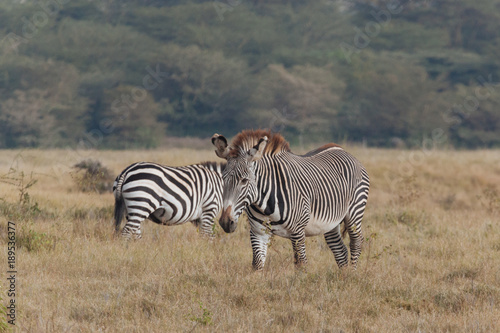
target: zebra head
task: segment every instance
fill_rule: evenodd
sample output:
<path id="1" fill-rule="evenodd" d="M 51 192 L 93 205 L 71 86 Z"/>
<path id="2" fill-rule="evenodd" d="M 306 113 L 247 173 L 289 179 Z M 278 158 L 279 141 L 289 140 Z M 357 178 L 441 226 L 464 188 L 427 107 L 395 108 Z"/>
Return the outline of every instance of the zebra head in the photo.
<path id="1" fill-rule="evenodd" d="M 257 182 L 255 174 L 255 162 L 261 158 L 268 141 L 267 136 L 262 137 L 255 146 L 245 149 L 232 149 L 228 147 L 226 137 L 216 134 L 212 138 L 212 142 L 216 148 L 216 155 L 227 160 L 227 165 L 222 174 L 223 182 L 223 208 L 219 223 L 226 233 L 230 233 L 236 230 L 238 218 L 246 207 L 257 201 L 258 194 L 257 187 Z"/>

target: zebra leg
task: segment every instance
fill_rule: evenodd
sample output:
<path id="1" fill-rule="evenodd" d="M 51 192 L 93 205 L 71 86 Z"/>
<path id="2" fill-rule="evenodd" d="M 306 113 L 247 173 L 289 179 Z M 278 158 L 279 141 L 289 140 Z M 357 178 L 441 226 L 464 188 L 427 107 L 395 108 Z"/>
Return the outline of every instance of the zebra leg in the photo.
<path id="1" fill-rule="evenodd" d="M 356 191 L 354 199 L 349 208 L 348 213 L 344 220 L 345 226 L 349 234 L 350 241 L 351 264 L 355 270 L 362 250 L 363 237 L 361 225 L 368 197 L 369 185 L 368 175 L 364 174 L 363 180 L 359 185 Z"/>
<path id="2" fill-rule="evenodd" d="M 348 219 L 347 216 L 344 222 L 350 239 L 350 248 L 351 264 L 355 270 L 356 269 L 358 260 L 360 256 L 362 249 L 363 240 L 363 236 L 361 228 L 361 223 L 363 216 L 364 212 L 364 208 L 360 211 L 356 211 L 355 209 L 352 213 L 355 215 L 350 215 Z"/>
<path id="3" fill-rule="evenodd" d="M 131 218 L 127 215 L 127 222 L 121 233 L 123 238 L 127 239 L 125 240 L 130 240 L 131 238 L 138 239 L 142 238 L 141 229 L 141 224 L 144 219 L 145 218 L 141 218 L 137 217 Z"/>
<path id="4" fill-rule="evenodd" d="M 252 220 L 249 216 L 249 221 L 251 226 L 250 235 L 251 244 L 253 253 L 253 258 L 252 265 L 254 270 L 258 271 L 263 269 L 265 263 L 269 241 L 271 237 L 271 232 L 264 226 L 258 222 Z"/>
<path id="5" fill-rule="evenodd" d="M 215 211 L 211 211 L 203 214 L 201 218 L 201 222 L 199 226 L 199 230 L 201 235 L 203 236 L 210 237 L 214 237 L 213 226 L 214 225 Z"/>
<path id="6" fill-rule="evenodd" d="M 325 234 L 324 236 L 327 244 L 334 255 L 337 264 L 339 268 L 347 267 L 348 263 L 348 252 L 346 247 L 342 239 L 340 231 L 340 225 L 339 225 L 333 229 Z"/>
<path id="7" fill-rule="evenodd" d="M 294 262 L 297 267 L 307 264 L 306 250 L 305 245 L 305 233 L 303 229 L 302 231 L 292 235 L 291 238 L 293 251 L 294 253 Z"/>

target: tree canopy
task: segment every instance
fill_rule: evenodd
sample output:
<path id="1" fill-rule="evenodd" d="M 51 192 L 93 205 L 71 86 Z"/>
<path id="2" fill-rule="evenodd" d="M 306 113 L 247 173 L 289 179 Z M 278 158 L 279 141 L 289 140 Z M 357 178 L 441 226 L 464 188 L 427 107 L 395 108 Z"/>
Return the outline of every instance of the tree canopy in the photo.
<path id="1" fill-rule="evenodd" d="M 31 147 L 63 147 L 84 142 L 97 148 L 155 148 L 165 136 L 186 136 L 206 138 L 217 132 L 230 136 L 246 128 L 268 128 L 281 132 L 293 143 L 344 141 L 364 142 L 372 146 L 419 146 L 437 130 L 445 134 L 440 144 L 468 148 L 500 146 L 500 41 L 500 0 L 335 0 L 311 1 L 281 0 L 259 1 L 223 0 L 205 1 L 113 0 L 92 1 L 88 0 L 10 0 L 0 4 L 0 148 Z"/>

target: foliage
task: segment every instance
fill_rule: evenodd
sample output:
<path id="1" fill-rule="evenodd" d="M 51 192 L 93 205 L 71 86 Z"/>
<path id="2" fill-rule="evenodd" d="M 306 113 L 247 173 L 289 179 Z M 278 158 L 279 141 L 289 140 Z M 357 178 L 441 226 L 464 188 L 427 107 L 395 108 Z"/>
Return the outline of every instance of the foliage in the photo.
<path id="1" fill-rule="evenodd" d="M 38 232 L 31 228 L 23 227 L 17 238 L 17 244 L 19 248 L 25 248 L 29 252 L 35 252 L 45 250 L 54 250 L 56 243 L 56 238 L 46 233 Z"/>
<path id="2" fill-rule="evenodd" d="M 84 192 L 95 192 L 100 193 L 107 192 L 111 191 L 112 186 L 113 178 L 111 171 L 106 167 L 102 165 L 100 161 L 90 159 L 86 159 L 74 165 L 73 168 L 78 170 L 73 174 L 73 178 L 77 185 L 80 190 Z"/>
<path id="3" fill-rule="evenodd" d="M 447 140 L 442 145 L 468 148 L 499 147 L 500 115 L 500 65 L 497 55 L 500 50 L 500 14 L 495 0 L 400 1 L 397 10 L 388 1 L 346 0 L 318 1 L 141 1 L 137 0 L 67 1 L 44 12 L 38 0 L 0 3 L 1 41 L 0 64 L 0 144 L 2 148 L 83 146 L 93 148 L 153 148 L 159 146 L 165 136 L 193 136 L 205 138 L 218 131 L 230 136 L 245 128 L 270 128 L 283 132 L 290 141 L 306 145 L 311 142 L 337 140 L 362 141 L 373 146 L 417 146 L 436 129 L 444 130 Z M 469 113 L 462 110 L 465 103 L 475 103 Z M 478 89 L 484 93 L 480 99 L 476 94 Z"/>
<path id="4" fill-rule="evenodd" d="M 2 215 L 14 220 L 20 220 L 31 219 L 45 215 L 47 214 L 41 210 L 37 202 L 32 199 L 28 191 L 32 187 L 38 182 L 38 179 L 33 178 L 33 172 L 27 176 L 24 171 L 18 171 L 14 168 L 10 168 L 8 173 L 0 176 L 0 182 L 13 186 L 18 190 L 18 202 L 13 203 L 7 202 L 4 198 L 0 198 L 0 211 Z"/>

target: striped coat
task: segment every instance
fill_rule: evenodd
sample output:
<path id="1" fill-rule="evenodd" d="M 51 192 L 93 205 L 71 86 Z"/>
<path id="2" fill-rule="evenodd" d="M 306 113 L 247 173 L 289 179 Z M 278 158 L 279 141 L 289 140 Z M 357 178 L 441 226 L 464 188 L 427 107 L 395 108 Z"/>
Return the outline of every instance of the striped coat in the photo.
<path id="1" fill-rule="evenodd" d="M 305 247 L 305 237 L 310 236 L 323 235 L 334 256 L 339 267 L 347 266 L 348 262 L 348 254 L 340 232 L 340 224 L 343 223 L 350 237 L 351 263 L 355 267 L 361 252 L 361 247 L 363 240 L 361 224 L 369 192 L 369 178 L 365 168 L 356 158 L 335 144 L 327 144 L 304 155 L 297 155 L 291 152 L 288 144 L 281 135 L 267 131 L 244 131 L 237 135 L 230 146 L 224 137 L 217 134 L 212 138 L 218 156 L 227 159 L 227 166 L 223 173 L 224 186 L 223 197 L 223 210 L 219 223 L 226 232 L 233 232 L 236 228 L 238 218 L 243 211 L 247 212 L 251 228 L 250 235 L 253 252 L 253 265 L 255 269 L 263 269 L 270 235 L 274 234 L 291 240 L 296 264 L 300 265 L 307 262 Z"/>
<path id="2" fill-rule="evenodd" d="M 201 233 L 205 235 L 211 235 L 214 219 L 221 210 L 222 202 L 222 182 L 221 173 L 225 165 L 213 162 L 206 162 L 194 165 L 179 167 L 170 167 L 148 162 L 138 162 L 129 166 L 116 178 L 113 188 L 115 199 L 115 222 L 116 232 L 119 232 L 121 221 L 125 212 L 127 222 L 121 233 L 126 238 L 141 238 L 141 224 L 143 220 L 149 219 L 156 223 L 166 225 L 178 225 L 188 222 L 192 222 L 199 227 Z"/>

